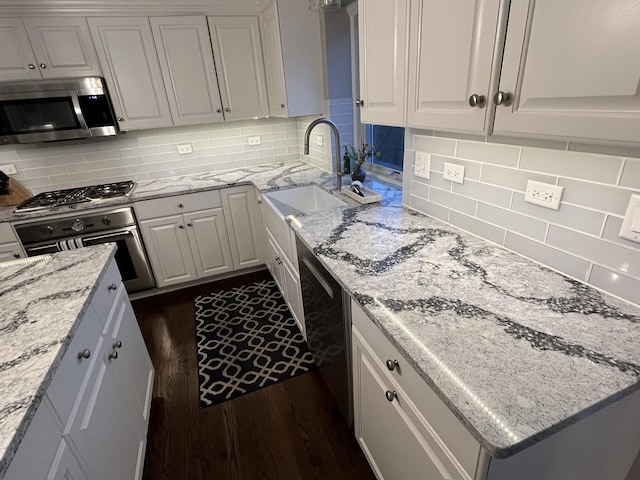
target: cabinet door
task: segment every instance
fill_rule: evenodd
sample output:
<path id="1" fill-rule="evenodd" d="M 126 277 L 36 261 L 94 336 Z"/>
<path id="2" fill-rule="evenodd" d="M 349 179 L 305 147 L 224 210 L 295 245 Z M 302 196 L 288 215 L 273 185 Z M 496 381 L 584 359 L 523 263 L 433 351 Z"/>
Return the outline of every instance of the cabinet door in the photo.
<path id="1" fill-rule="evenodd" d="M 258 232 L 263 230 L 257 210 L 254 186 L 242 186 L 225 189 L 221 191 L 222 200 L 233 260 L 235 270 L 263 264 L 260 240 Z"/>
<path id="2" fill-rule="evenodd" d="M 0 18 L 0 81 L 23 80 L 36 80 L 41 78 L 37 63 L 30 44 L 23 24 L 21 18 Z"/>
<path id="3" fill-rule="evenodd" d="M 121 388 L 111 367 L 112 361 L 117 363 L 118 359 L 109 359 L 108 355 L 112 352 L 112 345 L 102 338 L 98 349 L 93 359 L 91 372 L 80 395 L 78 405 L 78 413 L 70 427 L 63 436 L 67 440 L 71 441 L 88 468 L 92 478 L 109 478 L 127 480 L 141 479 L 146 441 L 146 432 L 136 416 L 136 412 L 129 409 L 131 405 L 135 405 L 134 397 L 126 390 Z"/>
<path id="4" fill-rule="evenodd" d="M 281 36 L 278 18 L 277 4 L 275 1 L 260 15 L 260 29 L 263 48 L 266 83 L 268 93 L 269 111 L 269 115 L 274 116 L 288 116 L 287 108 L 285 78 L 281 40 Z"/>
<path id="5" fill-rule="evenodd" d="M 15 260 L 21 258 L 24 254 L 21 247 L 19 243 L 12 243 L 0 245 L 0 262 L 10 261 Z"/>
<path id="6" fill-rule="evenodd" d="M 494 130 L 496 134 L 551 136 L 587 140 L 639 142 L 640 120 L 640 55 L 637 48 L 640 43 L 640 2 L 633 0 L 613 0 L 606 2 L 591 0 L 576 2 L 558 2 L 550 0 L 512 2 L 500 81 L 500 90 L 514 95 L 513 104 L 497 107 Z M 568 29 L 569 23 L 577 27 Z"/>
<path id="7" fill-rule="evenodd" d="M 24 23 L 43 79 L 71 77 L 99 76 L 101 73 L 86 19 L 82 17 L 48 17 L 44 18 L 25 18 Z"/>
<path id="8" fill-rule="evenodd" d="M 285 260 L 282 264 L 282 280 L 284 285 L 285 299 L 299 326 L 301 333 L 306 336 L 306 329 L 304 321 L 304 316 L 300 280 L 299 276 L 288 264 Z"/>
<path id="9" fill-rule="evenodd" d="M 184 224 L 182 214 L 168 217 L 144 221 L 140 222 L 141 231 L 158 287 L 162 287 L 197 279 L 196 270 Z"/>
<path id="10" fill-rule="evenodd" d="M 239 120 L 267 116 L 269 112 L 261 42 L 257 17 L 249 16 L 245 17 L 208 17 L 210 36 L 216 62 L 216 67 L 224 111 L 225 120 Z"/>
<path id="11" fill-rule="evenodd" d="M 410 480 L 460 480 L 469 479 L 468 475 L 460 473 L 450 462 L 436 454 L 439 447 L 435 439 L 428 441 L 421 434 L 405 410 L 405 395 L 394 386 L 374 365 L 373 357 L 355 329 L 353 339 L 354 403 L 354 427 L 356 437 L 378 479 L 393 480 L 397 479 Z M 397 396 L 391 401 L 387 400 L 387 395 L 395 391 Z"/>
<path id="12" fill-rule="evenodd" d="M 233 261 L 222 207 L 208 210 L 184 214 L 184 219 L 191 249 L 195 263 L 197 274 L 199 278 L 206 276 L 220 274 L 234 270 Z"/>
<path id="13" fill-rule="evenodd" d="M 405 107 L 406 51 L 408 31 L 407 20 L 408 0 L 367 0 L 358 3 L 359 32 L 360 86 L 361 99 L 364 103 L 361 115 L 362 123 L 390 125 L 403 125 L 405 120 Z"/>
<path id="14" fill-rule="evenodd" d="M 415 127 L 481 133 L 488 131 L 495 105 L 490 99 L 491 93 L 490 83 L 500 67 L 500 49 L 502 42 L 498 37 L 506 20 L 506 14 L 501 15 L 501 0 L 456 0 L 445 2 L 433 0 L 417 0 L 411 3 L 411 32 L 409 66 L 407 124 Z M 477 105 L 472 107 L 472 95 L 477 95 Z M 496 47 L 499 51 L 494 65 L 493 60 Z"/>
<path id="15" fill-rule="evenodd" d="M 113 102 L 120 128 L 124 130 L 163 127 L 172 126 L 170 111 L 148 17 L 97 17 L 88 19 L 90 29 L 99 59 Z"/>
<path id="16" fill-rule="evenodd" d="M 66 441 L 62 439 L 58 448 L 51 470 L 46 478 L 48 480 L 86 480 L 87 478 L 80 466 L 78 461 L 73 454 Z"/>
<path id="17" fill-rule="evenodd" d="M 163 77 L 170 106 L 174 125 L 183 125 L 220 122 L 224 120 L 213 56 L 205 16 L 185 16 L 183 17 L 154 17 L 150 19 Z"/>

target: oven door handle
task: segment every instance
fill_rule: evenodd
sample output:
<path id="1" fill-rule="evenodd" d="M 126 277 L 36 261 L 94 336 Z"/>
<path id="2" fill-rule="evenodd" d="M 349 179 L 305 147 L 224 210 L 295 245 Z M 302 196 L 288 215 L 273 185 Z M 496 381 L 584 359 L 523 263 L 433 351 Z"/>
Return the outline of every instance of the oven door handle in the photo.
<path id="1" fill-rule="evenodd" d="M 57 245 L 56 243 L 53 243 L 49 244 L 36 247 L 28 247 L 30 246 L 25 247 L 27 251 L 27 252 L 44 250 L 49 249 L 53 247 L 57 247 Z"/>
<path id="2" fill-rule="evenodd" d="M 83 242 L 85 242 L 105 240 L 116 237 L 131 236 L 133 235 L 131 231 L 127 230 L 123 231 L 109 234 L 101 235 L 93 237 L 84 237 L 82 238 Z"/>

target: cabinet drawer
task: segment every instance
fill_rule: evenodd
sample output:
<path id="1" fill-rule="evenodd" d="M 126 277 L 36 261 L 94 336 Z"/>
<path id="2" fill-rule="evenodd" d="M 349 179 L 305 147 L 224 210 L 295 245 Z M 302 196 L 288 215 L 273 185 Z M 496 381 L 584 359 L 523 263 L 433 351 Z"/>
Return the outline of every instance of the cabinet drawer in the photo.
<path id="1" fill-rule="evenodd" d="M 121 277 L 114 258 L 112 259 L 102 279 L 99 283 L 96 291 L 93 296 L 92 304 L 98 314 L 97 316 L 99 324 L 104 328 L 108 318 L 118 290 L 122 286 Z"/>
<path id="2" fill-rule="evenodd" d="M 91 363 L 91 356 L 97 355 L 97 346 L 101 332 L 101 326 L 95 313 L 92 308 L 88 308 L 84 315 L 78 328 L 74 335 L 67 351 L 63 357 L 55 375 L 47 391 L 48 396 L 63 425 L 68 424 L 77 396 Z M 86 358 L 78 355 L 82 352 L 87 353 L 87 350 L 90 357 Z"/>
<path id="3" fill-rule="evenodd" d="M 142 220 L 180 214 L 202 210 L 220 207 L 222 206 L 221 197 L 218 189 L 209 191 L 187 194 L 142 201 L 134 203 L 134 208 L 138 220 Z"/>
<path id="4" fill-rule="evenodd" d="M 352 300 L 352 323 L 355 331 L 363 337 L 372 350 L 372 362 L 380 369 L 404 391 L 416 406 L 419 412 L 447 446 L 469 476 L 473 478 L 479 453 L 480 445 L 464 426 L 427 384 L 409 364 L 366 314 L 359 305 Z M 387 360 L 398 362 L 392 371 L 387 366 Z"/>
<path id="5" fill-rule="evenodd" d="M 17 242 L 17 238 L 13 231 L 12 227 L 9 223 L 3 222 L 5 223 L 0 223 L 0 244 Z"/>

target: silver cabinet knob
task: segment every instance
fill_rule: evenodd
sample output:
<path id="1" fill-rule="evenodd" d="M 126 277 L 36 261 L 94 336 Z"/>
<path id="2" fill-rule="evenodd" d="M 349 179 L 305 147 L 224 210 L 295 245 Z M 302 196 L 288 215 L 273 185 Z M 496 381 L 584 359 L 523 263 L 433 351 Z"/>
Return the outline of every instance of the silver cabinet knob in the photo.
<path id="1" fill-rule="evenodd" d="M 192 227 L 193 226 L 192 223 L 187 223 L 188 228 L 189 227 Z"/>
<path id="2" fill-rule="evenodd" d="M 184 208 L 184 205 L 182 203 L 178 203 L 177 206 L 179 208 Z"/>
<path id="3" fill-rule="evenodd" d="M 112 345 L 113 349 L 120 348 L 122 347 L 122 343 L 121 340 L 116 340 Z"/>
<path id="4" fill-rule="evenodd" d="M 90 350 L 89 349 L 85 349 L 80 352 L 77 355 L 79 359 L 86 359 L 90 358 L 91 354 Z"/>
<path id="5" fill-rule="evenodd" d="M 285 108 L 285 104 L 283 103 L 281 103 L 280 106 L 281 109 L 284 109 Z"/>
<path id="6" fill-rule="evenodd" d="M 468 102 L 471 107 L 475 107 L 482 108 L 486 105 L 486 96 L 482 95 L 474 94 L 472 94 L 469 98 Z"/>
<path id="7" fill-rule="evenodd" d="M 35 65 L 33 64 L 28 64 L 28 69 L 33 70 L 35 69 Z"/>
<path id="8" fill-rule="evenodd" d="M 226 112 L 230 112 L 230 108 L 229 107 L 225 107 L 224 110 Z"/>
<path id="9" fill-rule="evenodd" d="M 387 390 L 385 393 L 386 399 L 390 402 L 397 398 L 397 393 L 394 389 L 394 391 Z"/>
<path id="10" fill-rule="evenodd" d="M 280 257 L 275 257 L 276 264 L 277 262 L 280 266 L 282 263 L 282 261 Z"/>
<path id="11" fill-rule="evenodd" d="M 21 257 L 22 256 L 18 253 L 14 253 L 13 255 L 14 259 L 15 257 L 16 259 Z"/>
<path id="12" fill-rule="evenodd" d="M 396 360 L 394 360 L 390 359 L 386 360 L 386 367 L 391 371 L 395 370 L 399 365 L 398 361 Z"/>
<path id="13" fill-rule="evenodd" d="M 262 200 L 257 200 L 257 204 L 260 205 L 262 204 Z"/>
<path id="14" fill-rule="evenodd" d="M 185 228 L 184 225 L 178 225 L 179 230 L 180 229 L 184 229 Z"/>
<path id="15" fill-rule="evenodd" d="M 42 63 L 40 64 L 40 68 L 45 69 L 47 68 L 46 64 Z"/>
<path id="16" fill-rule="evenodd" d="M 108 359 L 110 360 L 117 359 L 118 357 L 118 352 L 114 350 L 113 352 L 108 355 Z"/>
<path id="17" fill-rule="evenodd" d="M 117 119 L 119 122 L 123 122 L 124 120 L 125 119 L 121 116 L 118 116 Z"/>
<path id="18" fill-rule="evenodd" d="M 360 99 L 358 99 L 355 101 L 355 105 L 359 107 L 363 107 L 364 105 L 364 100 Z"/>
<path id="19" fill-rule="evenodd" d="M 216 113 L 221 113 L 222 110 L 220 108 L 216 108 Z"/>
<path id="20" fill-rule="evenodd" d="M 493 100 L 496 105 L 509 106 L 512 104 L 513 100 L 513 96 L 511 93 L 500 91 L 498 91 L 494 96 Z"/>
<path id="21" fill-rule="evenodd" d="M 113 291 L 117 290 L 117 285 L 115 283 L 108 285 L 108 289 L 109 291 Z"/>

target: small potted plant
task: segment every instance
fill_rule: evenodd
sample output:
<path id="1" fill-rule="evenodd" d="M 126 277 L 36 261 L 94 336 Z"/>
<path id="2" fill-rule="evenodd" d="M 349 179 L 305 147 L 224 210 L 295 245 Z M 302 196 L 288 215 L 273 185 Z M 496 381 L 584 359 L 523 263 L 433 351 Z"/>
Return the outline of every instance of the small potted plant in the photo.
<path id="1" fill-rule="evenodd" d="M 366 177 L 366 173 L 362 166 L 362 164 L 374 155 L 378 157 L 382 154 L 378 151 L 377 152 L 375 146 L 363 143 L 361 150 L 356 151 L 354 147 L 350 144 L 348 154 L 350 158 L 354 163 L 354 168 L 351 174 L 352 181 L 364 181 Z M 346 165 L 346 159 L 347 153 L 345 148 L 345 167 Z"/>

